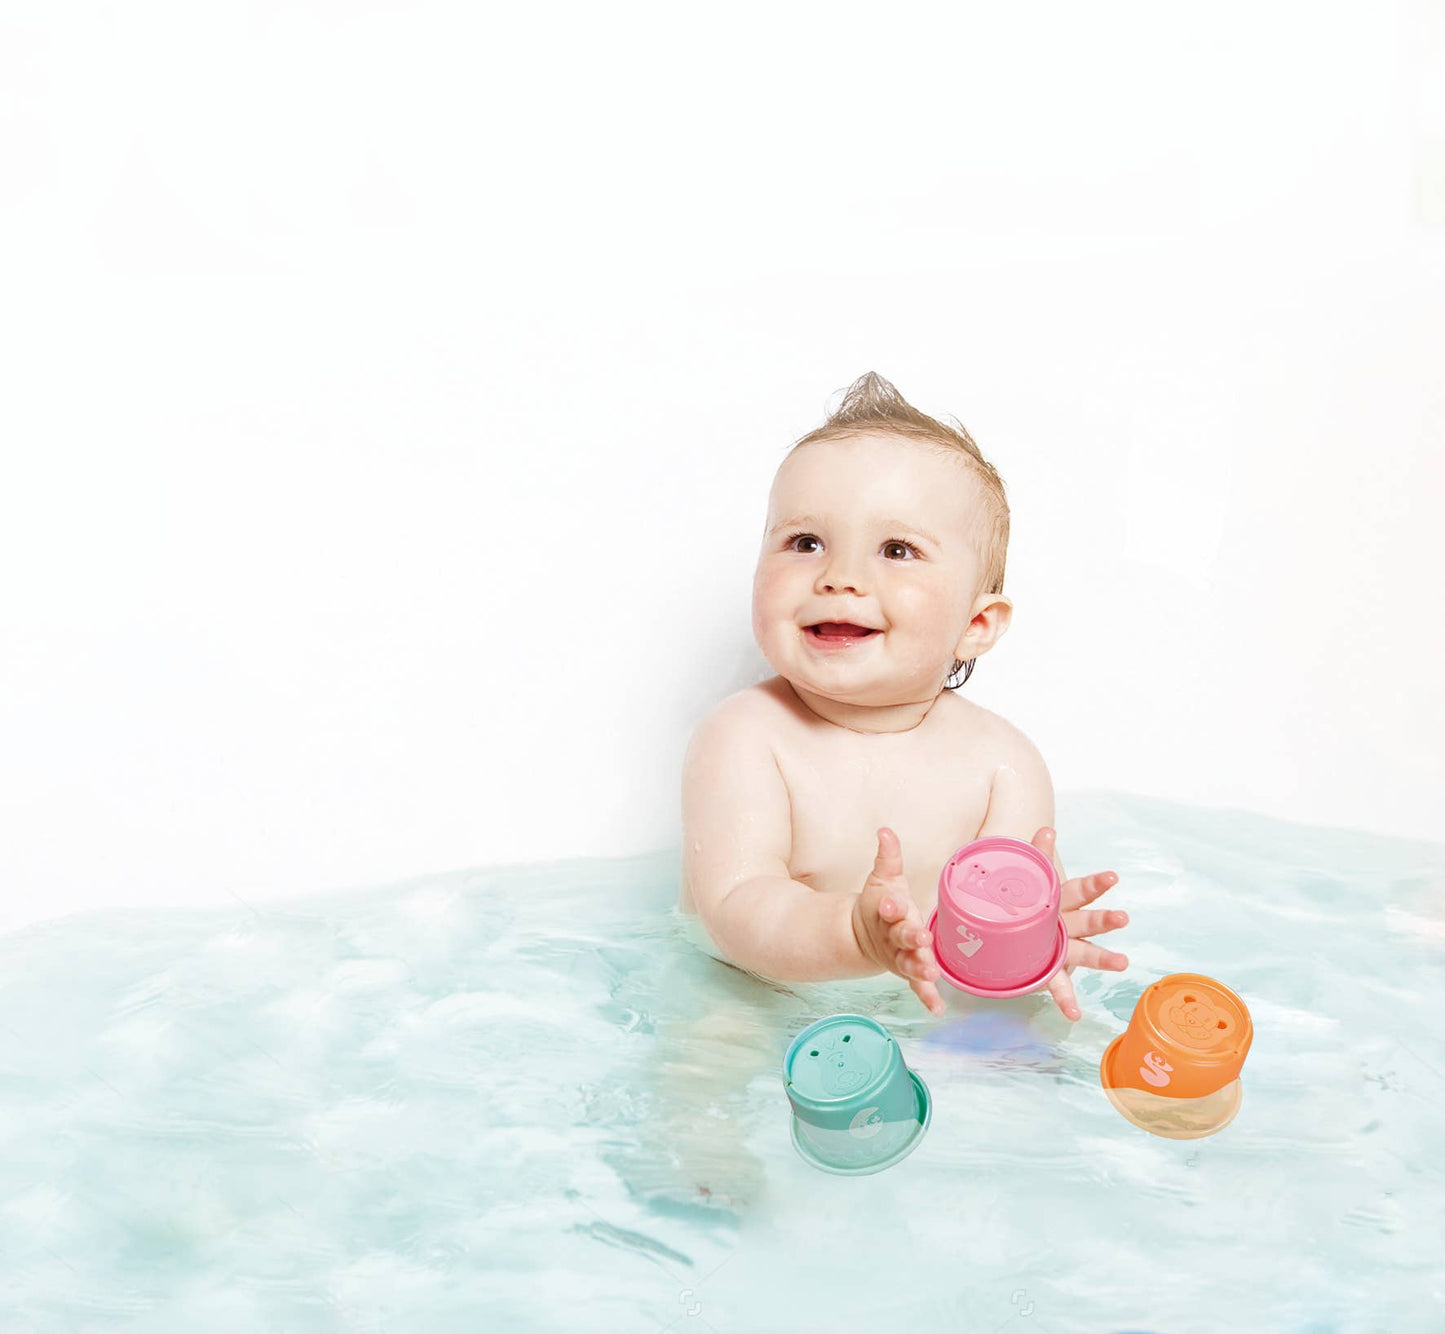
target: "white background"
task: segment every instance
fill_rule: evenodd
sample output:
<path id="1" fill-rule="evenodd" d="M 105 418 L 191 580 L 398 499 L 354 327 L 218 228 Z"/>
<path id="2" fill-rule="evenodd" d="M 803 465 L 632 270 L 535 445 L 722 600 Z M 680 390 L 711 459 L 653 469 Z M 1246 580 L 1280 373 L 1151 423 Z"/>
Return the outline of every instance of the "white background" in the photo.
<path id="1" fill-rule="evenodd" d="M 0 927 L 101 904 L 251 902 L 483 864 L 634 853 L 679 841 L 678 772 L 691 724 L 717 698 L 769 673 L 749 634 L 750 581 L 773 469 L 853 378 L 875 369 L 924 411 L 961 417 L 1005 479 L 1014 515 L 1007 581 L 1015 625 L 963 689 L 1036 740 L 1060 789 L 1111 788 L 1389 833 L 1437 837 L 1445 716 L 1439 704 L 1445 419 L 1445 9 L 1438 3 L 1307 5 L 574 6 L 362 3 L 140 3 L 0 10 L 0 441 Z"/>

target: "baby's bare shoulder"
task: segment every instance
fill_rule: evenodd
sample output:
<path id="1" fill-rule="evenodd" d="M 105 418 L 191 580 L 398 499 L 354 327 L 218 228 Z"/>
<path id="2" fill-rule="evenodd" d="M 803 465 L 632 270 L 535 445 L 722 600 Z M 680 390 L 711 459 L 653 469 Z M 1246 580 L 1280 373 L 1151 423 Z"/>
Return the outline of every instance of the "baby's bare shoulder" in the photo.
<path id="1" fill-rule="evenodd" d="M 766 688 L 767 683 L 760 683 L 736 691 L 720 699 L 710 707 L 699 721 L 699 726 L 706 722 L 710 728 L 724 728 L 729 731 L 746 730 L 761 734 L 767 731 L 769 722 L 776 725 L 782 715 L 783 706 L 775 691 Z"/>
<path id="2" fill-rule="evenodd" d="M 995 769 L 1007 766 L 1017 769 L 1043 766 L 1043 759 L 1036 745 L 1019 727 L 1000 714 L 962 696 L 952 695 L 960 707 L 955 714 L 961 728 L 972 738 L 976 739 L 988 763 Z"/>

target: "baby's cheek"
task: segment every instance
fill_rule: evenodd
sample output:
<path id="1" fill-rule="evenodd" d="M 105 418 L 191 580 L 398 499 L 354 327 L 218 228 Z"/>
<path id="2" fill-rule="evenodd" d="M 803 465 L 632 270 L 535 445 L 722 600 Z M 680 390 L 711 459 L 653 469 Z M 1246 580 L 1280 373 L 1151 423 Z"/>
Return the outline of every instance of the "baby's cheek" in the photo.
<path id="1" fill-rule="evenodd" d="M 907 631 L 903 638 L 907 648 L 921 659 L 932 660 L 941 652 L 951 651 L 962 632 L 961 616 L 953 598 L 945 587 L 912 587 L 900 601 L 901 627 Z"/>
<path id="2" fill-rule="evenodd" d="M 950 650 L 952 645 L 938 627 L 923 626 L 913 623 L 906 630 L 900 629 L 891 634 L 890 655 L 895 667 L 911 674 L 932 674 Z"/>
<path id="3" fill-rule="evenodd" d="M 771 571 L 763 567 L 756 572 L 753 589 L 752 614 L 754 634 L 760 636 L 771 626 L 775 626 L 778 621 L 790 617 L 792 610 L 789 600 L 792 596 L 789 580 L 785 573 Z"/>

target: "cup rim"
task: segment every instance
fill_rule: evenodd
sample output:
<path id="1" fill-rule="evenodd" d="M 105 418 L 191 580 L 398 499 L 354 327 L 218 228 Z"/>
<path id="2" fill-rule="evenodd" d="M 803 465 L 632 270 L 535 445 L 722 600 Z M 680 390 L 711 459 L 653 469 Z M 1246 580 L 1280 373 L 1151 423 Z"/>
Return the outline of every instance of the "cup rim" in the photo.
<path id="1" fill-rule="evenodd" d="M 794 1148 L 805 1161 L 818 1170 L 841 1176 L 861 1176 L 876 1173 L 896 1164 L 911 1153 L 922 1140 L 932 1121 L 933 1103 L 927 1084 L 917 1072 L 908 1066 L 907 1073 L 914 1084 L 917 1098 L 922 1111 L 921 1119 L 915 1121 L 915 1129 L 905 1143 L 883 1159 L 876 1162 L 853 1166 L 841 1166 L 830 1164 L 817 1156 L 801 1141 L 798 1131 L 798 1118 L 795 1112 L 790 1118 L 790 1132 Z"/>
<path id="2" fill-rule="evenodd" d="M 1058 941 L 1053 955 L 1043 971 L 1034 979 L 1017 986 L 1001 989 L 985 988 L 964 980 L 958 976 L 937 950 L 935 926 L 938 912 L 936 907 L 927 924 L 926 930 L 935 937 L 934 956 L 944 978 L 956 988 L 978 996 L 990 998 L 1012 998 L 1037 990 L 1046 985 L 1063 965 L 1067 955 L 1069 939 L 1060 914 L 1057 929 Z"/>

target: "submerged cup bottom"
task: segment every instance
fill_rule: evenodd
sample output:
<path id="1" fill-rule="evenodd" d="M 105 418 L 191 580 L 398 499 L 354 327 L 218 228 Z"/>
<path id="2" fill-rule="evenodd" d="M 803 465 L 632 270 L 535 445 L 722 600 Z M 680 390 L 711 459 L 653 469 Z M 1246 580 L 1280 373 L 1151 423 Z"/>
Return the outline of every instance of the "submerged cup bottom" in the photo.
<path id="1" fill-rule="evenodd" d="M 860 1176 L 884 1170 L 906 1157 L 921 1141 L 931 1122 L 932 1100 L 926 1084 L 911 1068 L 907 1073 L 914 1086 L 917 1102 L 916 1119 L 880 1123 L 864 1115 L 869 1109 L 860 1110 L 856 1125 L 841 1130 L 825 1130 L 804 1124 L 794 1114 L 791 1128 L 792 1142 L 799 1155 L 819 1170 L 839 1175 Z"/>
<path id="2" fill-rule="evenodd" d="M 1157 1136 L 1174 1139 L 1191 1139 L 1209 1136 L 1226 1127 L 1236 1116 L 1242 1103 L 1242 1084 L 1238 1078 L 1208 1095 L 1188 1098 L 1170 1097 L 1128 1086 L 1114 1086 L 1112 1078 L 1112 1062 L 1122 1040 L 1122 1034 L 1109 1044 L 1100 1062 L 1101 1083 L 1108 1098 L 1117 1111 L 1135 1126 Z"/>

